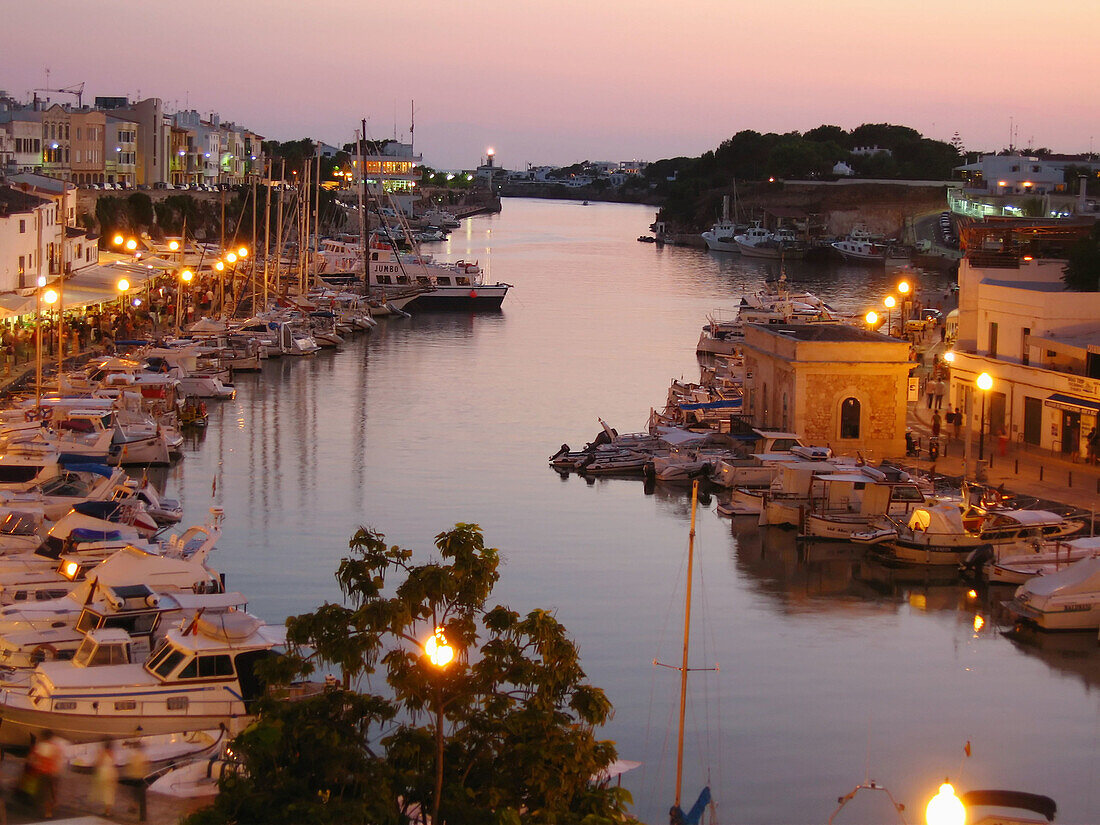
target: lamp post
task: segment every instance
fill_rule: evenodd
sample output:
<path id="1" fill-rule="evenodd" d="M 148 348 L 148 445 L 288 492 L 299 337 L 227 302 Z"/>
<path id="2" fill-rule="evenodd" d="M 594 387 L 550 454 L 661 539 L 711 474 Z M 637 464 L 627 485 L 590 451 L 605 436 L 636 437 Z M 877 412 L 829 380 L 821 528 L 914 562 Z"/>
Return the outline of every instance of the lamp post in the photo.
<path id="1" fill-rule="evenodd" d="M 907 305 L 910 298 L 911 285 L 906 280 L 902 280 L 897 285 L 897 290 L 901 296 L 901 306 L 902 326 L 904 330 L 905 322 L 909 318 L 909 314 L 907 310 Z"/>
<path id="2" fill-rule="evenodd" d="M 893 295 L 888 295 L 884 300 L 884 305 L 887 309 L 888 313 L 887 322 L 887 335 L 892 335 L 891 322 L 892 309 L 897 304 L 896 300 Z"/>
<path id="3" fill-rule="evenodd" d="M 434 703 L 435 707 L 436 769 L 431 822 L 436 823 L 440 822 L 439 815 L 440 801 L 442 792 L 444 744 L 443 731 L 443 704 L 439 680 L 435 680 L 435 690 Z M 433 635 L 424 643 L 424 650 L 429 662 L 441 672 L 454 658 L 454 650 L 445 637 L 443 628 L 436 626 Z"/>
<path id="4" fill-rule="evenodd" d="M 42 372 L 42 344 L 41 321 L 41 304 L 43 296 L 42 288 L 46 285 L 46 277 L 40 275 L 37 280 L 36 301 L 36 314 L 35 327 L 36 349 L 36 413 L 41 412 Z"/>
<path id="5" fill-rule="evenodd" d="M 126 293 L 130 288 L 130 284 L 128 280 L 123 278 L 117 282 L 116 286 L 119 293 L 119 307 L 121 312 L 124 308 L 124 297 Z"/>
<path id="6" fill-rule="evenodd" d="M 993 379 L 988 373 L 982 372 L 976 379 L 976 385 L 982 392 L 982 401 L 980 422 L 979 443 L 979 461 L 983 460 L 984 456 L 985 410 L 986 412 L 986 399 L 988 392 L 993 386 Z"/>
<path id="7" fill-rule="evenodd" d="M 875 311 L 871 310 L 866 313 L 865 317 L 865 321 L 869 329 L 873 330 L 878 322 L 879 318 Z"/>
<path id="8" fill-rule="evenodd" d="M 178 336 L 181 328 L 181 315 L 183 299 L 186 293 L 186 289 L 193 277 L 193 272 L 189 269 L 184 269 L 179 274 L 179 279 L 183 284 L 177 284 L 176 305 L 176 316 L 175 320 L 176 332 Z"/>

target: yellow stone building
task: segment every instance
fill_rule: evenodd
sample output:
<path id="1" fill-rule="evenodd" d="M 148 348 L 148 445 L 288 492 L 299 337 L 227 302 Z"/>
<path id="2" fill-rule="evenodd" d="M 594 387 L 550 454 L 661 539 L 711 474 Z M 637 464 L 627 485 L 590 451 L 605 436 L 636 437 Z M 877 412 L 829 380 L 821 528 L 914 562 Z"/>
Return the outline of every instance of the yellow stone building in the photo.
<path id="1" fill-rule="evenodd" d="M 744 409 L 755 427 L 797 432 L 808 444 L 831 446 L 835 453 L 878 459 L 904 455 L 909 368 L 909 343 L 843 324 L 749 325 L 745 327 L 744 359 L 746 372 Z"/>

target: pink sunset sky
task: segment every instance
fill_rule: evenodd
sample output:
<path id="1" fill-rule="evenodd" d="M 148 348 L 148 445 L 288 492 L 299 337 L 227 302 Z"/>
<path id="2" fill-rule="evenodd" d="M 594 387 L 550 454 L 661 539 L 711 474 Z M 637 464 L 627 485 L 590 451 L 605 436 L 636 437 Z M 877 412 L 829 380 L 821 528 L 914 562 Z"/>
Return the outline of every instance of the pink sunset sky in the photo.
<path id="1" fill-rule="evenodd" d="M 472 168 L 492 145 L 503 167 L 699 155 L 740 130 L 804 131 L 826 122 L 849 129 L 867 121 L 911 125 L 927 136 L 947 141 L 957 131 L 970 152 L 1007 147 L 1013 125 L 1016 146 L 1046 147 L 1059 152 L 1087 152 L 1099 138 L 1100 0 L 682 0 L 675 2 L 476 0 L 444 3 L 437 0 L 270 0 L 266 2 L 54 0 L 46 4 L 8 3 L 0 29 L 0 88 L 22 99 L 41 86 L 62 87 L 86 81 L 85 102 L 99 95 L 162 98 L 169 110 L 195 107 L 282 141 L 307 136 L 338 145 L 351 140 L 363 116 L 371 138 L 408 137 L 411 101 L 415 101 L 416 147 L 435 168 Z"/>

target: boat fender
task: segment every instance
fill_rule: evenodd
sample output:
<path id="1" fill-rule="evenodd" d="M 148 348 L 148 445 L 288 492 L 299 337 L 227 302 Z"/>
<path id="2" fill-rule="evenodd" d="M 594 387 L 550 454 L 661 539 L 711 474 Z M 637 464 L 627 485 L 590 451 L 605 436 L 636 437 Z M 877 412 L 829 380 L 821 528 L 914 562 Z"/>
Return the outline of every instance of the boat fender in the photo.
<path id="1" fill-rule="evenodd" d="M 476 298 L 478 294 L 476 290 L 470 290 L 469 295 L 470 298 Z"/>

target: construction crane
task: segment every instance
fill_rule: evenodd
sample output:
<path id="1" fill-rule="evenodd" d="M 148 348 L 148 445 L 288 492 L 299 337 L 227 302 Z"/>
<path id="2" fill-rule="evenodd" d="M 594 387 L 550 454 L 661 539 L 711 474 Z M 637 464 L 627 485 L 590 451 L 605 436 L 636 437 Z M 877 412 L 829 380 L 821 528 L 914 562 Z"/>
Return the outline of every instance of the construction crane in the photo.
<path id="1" fill-rule="evenodd" d="M 62 93 L 76 95 L 78 108 L 82 108 L 82 97 L 85 85 L 85 81 L 78 84 L 74 84 L 68 87 L 55 89 L 47 88 L 41 88 L 33 90 L 36 93 L 41 92 Z"/>

